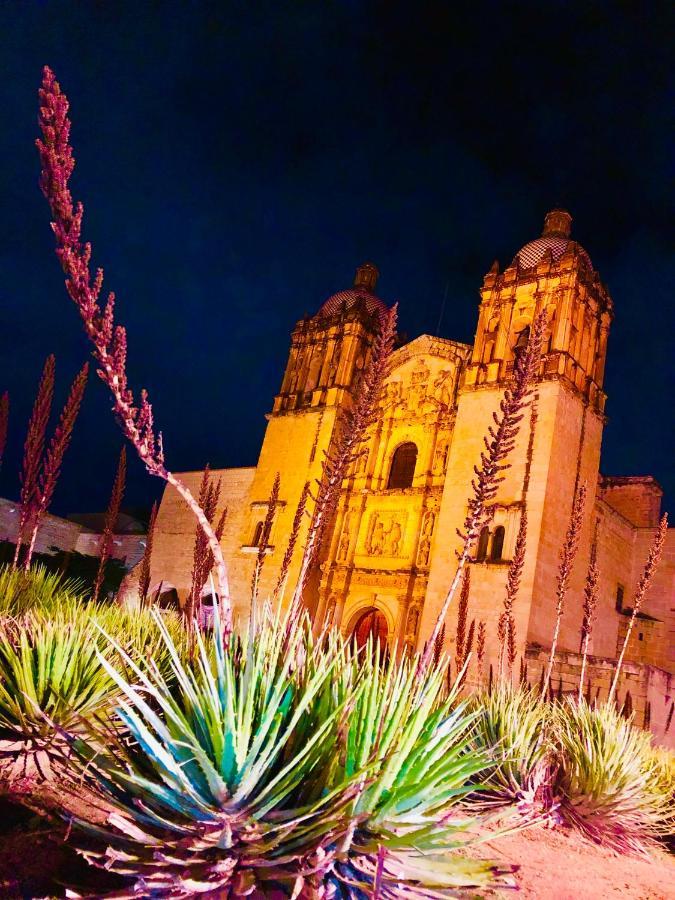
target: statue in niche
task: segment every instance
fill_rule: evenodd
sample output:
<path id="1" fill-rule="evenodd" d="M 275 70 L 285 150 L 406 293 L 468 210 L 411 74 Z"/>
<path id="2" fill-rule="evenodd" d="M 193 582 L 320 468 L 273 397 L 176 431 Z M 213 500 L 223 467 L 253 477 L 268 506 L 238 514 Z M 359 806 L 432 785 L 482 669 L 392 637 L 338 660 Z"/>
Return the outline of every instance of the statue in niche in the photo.
<path id="1" fill-rule="evenodd" d="M 418 629 L 421 609 L 417 603 L 413 603 L 408 612 L 406 627 L 406 636 L 412 640 L 414 640 Z"/>
<path id="2" fill-rule="evenodd" d="M 427 566 L 429 563 L 431 543 L 431 539 L 434 525 L 434 512 L 428 511 L 424 517 L 418 552 L 417 563 L 421 566 Z"/>
<path id="3" fill-rule="evenodd" d="M 449 448 L 447 443 L 441 443 L 436 449 L 434 455 L 434 473 L 442 475 L 446 472 Z"/>
<path id="4" fill-rule="evenodd" d="M 326 625 L 330 625 L 334 624 L 335 615 L 337 602 L 335 594 L 331 594 L 328 599 L 324 616 L 324 620 Z"/>
<path id="5" fill-rule="evenodd" d="M 346 559 L 348 554 L 350 539 L 350 523 L 351 517 L 349 513 L 348 513 L 345 518 L 338 548 L 337 559 L 342 561 Z"/>
<path id="6" fill-rule="evenodd" d="M 447 369 L 440 372 L 434 381 L 433 386 L 436 392 L 434 398 L 435 402 L 441 406 L 445 411 L 451 407 L 453 396 L 452 398 L 453 377 L 454 373 L 452 369 Z"/>
<path id="7" fill-rule="evenodd" d="M 429 371 L 424 363 L 420 363 L 412 372 L 410 386 L 407 393 L 407 405 L 409 410 L 413 412 L 419 412 L 426 401 L 427 382 L 429 375 Z"/>

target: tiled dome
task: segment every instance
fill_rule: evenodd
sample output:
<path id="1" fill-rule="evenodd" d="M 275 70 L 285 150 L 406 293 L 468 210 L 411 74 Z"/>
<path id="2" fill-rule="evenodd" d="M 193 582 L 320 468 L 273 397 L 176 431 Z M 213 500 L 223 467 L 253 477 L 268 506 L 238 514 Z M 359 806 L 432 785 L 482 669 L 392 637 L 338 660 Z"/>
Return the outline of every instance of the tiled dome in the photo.
<path id="1" fill-rule="evenodd" d="M 592 263 L 586 251 L 578 244 L 570 240 L 572 216 L 564 210 L 553 210 L 546 215 L 542 236 L 526 244 L 515 256 L 512 265 L 519 264 L 521 268 L 531 268 L 539 263 L 547 251 L 551 251 L 553 259 L 556 263 L 570 246 L 576 246 L 590 268 L 592 268 Z"/>
<path id="2" fill-rule="evenodd" d="M 331 296 L 324 302 L 319 311 L 318 316 L 328 317 L 340 312 L 352 308 L 358 301 L 364 301 L 367 311 L 371 314 L 380 311 L 387 311 L 387 305 L 373 293 L 379 274 L 377 268 L 371 263 L 365 263 L 357 269 L 353 287 L 336 293 Z"/>

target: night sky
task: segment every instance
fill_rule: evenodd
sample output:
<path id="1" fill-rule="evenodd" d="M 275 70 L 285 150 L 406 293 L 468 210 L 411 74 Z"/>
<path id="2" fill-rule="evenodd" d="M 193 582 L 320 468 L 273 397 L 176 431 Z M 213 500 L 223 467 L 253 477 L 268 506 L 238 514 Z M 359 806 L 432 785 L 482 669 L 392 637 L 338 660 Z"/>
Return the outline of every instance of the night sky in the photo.
<path id="1" fill-rule="evenodd" d="M 352 282 L 355 265 L 372 259 L 382 272 L 377 292 L 387 301 L 400 300 L 400 327 L 409 337 L 436 332 L 445 291 L 441 336 L 472 342 L 481 278 L 496 257 L 504 268 L 523 244 L 539 235 L 546 210 L 563 205 L 574 215 L 573 235 L 587 250 L 614 298 L 616 317 L 610 337 L 605 389 L 609 395 L 602 467 L 605 474 L 653 474 L 675 500 L 672 399 L 675 261 L 672 250 L 673 71 L 668 60 L 675 21 L 671 4 L 540 3 L 504 4 L 293 3 L 45 2 L 0 2 L 0 389 L 11 391 L 10 445 L 0 478 L 0 496 L 17 497 L 21 446 L 42 364 L 51 351 L 57 355 L 57 402 L 89 352 L 76 310 L 67 297 L 54 251 L 47 206 L 37 187 L 37 91 L 43 64 L 50 64 L 70 99 L 76 159 L 74 194 L 85 202 L 85 234 L 118 297 L 118 318 L 128 326 L 130 382 L 148 388 L 173 470 L 255 464 L 272 398 L 279 387 L 294 321 Z M 105 508 L 122 440 L 103 385 L 92 377 L 52 509 L 61 513 Z M 162 487 L 133 458 L 126 504 L 148 505 Z"/>

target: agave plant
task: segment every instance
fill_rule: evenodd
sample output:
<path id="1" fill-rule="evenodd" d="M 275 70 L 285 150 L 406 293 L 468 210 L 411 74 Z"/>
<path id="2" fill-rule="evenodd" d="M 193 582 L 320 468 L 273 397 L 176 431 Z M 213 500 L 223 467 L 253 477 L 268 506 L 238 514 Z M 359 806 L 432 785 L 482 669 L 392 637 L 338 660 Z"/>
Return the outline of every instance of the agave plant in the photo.
<path id="1" fill-rule="evenodd" d="M 133 610 L 110 603 L 97 603 L 88 605 L 87 611 L 92 621 L 118 644 L 127 656 L 143 670 L 151 664 L 157 667 L 165 678 L 170 679 L 172 674 L 171 654 L 164 638 L 164 633 L 158 624 L 157 618 L 149 609 Z M 165 630 L 169 632 L 173 645 L 182 656 L 187 652 L 187 637 L 184 624 L 177 612 L 168 610 L 161 612 Z M 124 657 L 118 657 L 118 661 L 123 663 Z M 127 675 L 131 674 L 133 670 L 127 669 Z"/>
<path id="2" fill-rule="evenodd" d="M 548 739 L 549 723 L 548 707 L 537 692 L 501 682 L 490 692 L 474 696 L 470 704 L 476 715 L 472 731 L 472 745 L 478 750 L 488 755 L 491 761 L 490 768 L 480 774 L 479 785 L 472 798 L 487 806 L 516 804 L 520 813 L 528 817 L 543 815 L 554 816 L 557 805 L 553 795 L 554 764 Z"/>
<path id="3" fill-rule="evenodd" d="M 115 896 L 189 897 L 194 895 L 327 897 L 454 896 L 456 889 L 504 880 L 508 872 L 480 859 L 467 860 L 453 850 L 478 838 L 468 832 L 473 822 L 460 816 L 457 804 L 486 760 L 469 747 L 472 716 L 452 698 L 442 702 L 443 670 L 419 678 L 412 663 L 381 660 L 374 647 L 359 655 L 333 630 L 314 642 L 308 618 L 293 619 L 294 628 L 278 616 L 255 613 L 245 634 L 224 638 L 217 615 L 213 635 L 198 634 L 196 660 L 186 663 L 161 619 L 156 620 L 171 658 L 174 684 L 170 684 L 155 664 L 143 669 L 117 646 L 134 678 L 128 678 L 105 657 L 100 660 L 124 697 L 117 712 L 127 737 L 101 753 L 101 741 L 73 738 L 83 776 L 102 792 L 111 808 L 107 828 L 77 819 L 88 840 L 80 852 L 92 863 L 128 877 L 130 889 Z"/>
<path id="4" fill-rule="evenodd" d="M 63 730 L 73 733 L 81 732 L 86 721 L 110 709 L 115 684 L 102 663 L 105 654 L 111 653 L 107 648 L 101 651 L 97 633 L 92 624 L 83 619 L 79 621 L 57 617 L 52 620 L 29 616 L 21 620 L 4 620 L 0 625 L 0 726 L 3 738 L 3 757 L 9 768 L 6 773 L 10 779 L 31 772 L 30 759 L 34 758 L 43 776 L 49 776 L 49 763 L 64 746 Z"/>
<path id="5" fill-rule="evenodd" d="M 565 818 L 590 838 L 618 850 L 644 850 L 655 837 L 672 825 L 672 796 L 662 785 L 650 745 L 650 736 L 626 721 L 616 709 L 608 704 L 592 709 L 585 701 L 577 702 L 569 699 L 558 707 L 555 714 L 556 732 L 560 747 L 559 790 L 562 796 L 561 810 Z"/>

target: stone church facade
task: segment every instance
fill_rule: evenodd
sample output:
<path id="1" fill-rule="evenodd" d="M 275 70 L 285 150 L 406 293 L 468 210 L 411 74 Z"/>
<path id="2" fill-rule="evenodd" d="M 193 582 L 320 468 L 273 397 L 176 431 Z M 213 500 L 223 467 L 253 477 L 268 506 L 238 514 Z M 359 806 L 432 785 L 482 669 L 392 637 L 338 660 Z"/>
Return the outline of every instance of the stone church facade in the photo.
<path id="1" fill-rule="evenodd" d="M 317 619 L 329 614 L 347 634 L 375 631 L 392 646 L 420 647 L 430 634 L 452 577 L 474 464 L 478 462 L 486 429 L 513 374 L 514 355 L 526 340 L 532 317 L 545 308 L 550 323 L 535 389 L 536 423 L 527 413 L 495 503 L 493 518 L 477 547 L 471 567 L 470 618 L 486 623 L 486 667 L 498 657 L 497 624 L 522 511 L 528 509 L 527 556 L 515 608 L 518 653 L 534 681 L 545 662 L 554 624 L 556 575 L 575 490 L 585 482 L 589 500 L 563 621 L 554 684 L 571 691 L 578 676 L 583 585 L 594 539 L 600 573 L 600 597 L 591 647 L 591 681 L 594 692 L 605 693 L 628 620 L 631 599 L 659 519 L 662 490 L 651 476 L 610 478 L 600 474 L 600 449 L 605 418 L 604 369 L 614 305 L 587 252 L 571 238 L 571 216 L 557 209 L 547 214 L 542 236 L 526 244 L 502 272 L 496 262 L 483 279 L 474 345 L 423 335 L 395 349 L 378 413 L 359 461 L 344 482 L 337 512 L 308 589 L 308 603 Z M 315 314 L 296 323 L 282 385 L 273 402 L 257 466 L 214 471 L 222 481 L 222 503 L 229 509 L 222 541 L 236 611 L 246 616 L 252 574 L 271 488 L 277 471 L 281 477 L 280 501 L 267 543 L 259 593 L 265 597 L 274 587 L 303 485 L 316 482 L 339 415 L 368 356 L 383 301 L 376 296 L 377 269 L 367 263 L 358 269 L 353 287 L 330 296 Z M 670 529 L 662 561 L 631 639 L 620 693 L 665 742 L 670 741 L 675 665 L 675 534 Z M 167 487 L 159 511 L 152 565 L 153 583 L 182 603 L 189 589 L 195 522 L 175 491 Z M 454 654 L 456 603 L 446 627 L 446 650 Z M 292 590 L 301 559 L 298 549 L 290 571 L 288 595 Z M 180 476 L 197 492 L 201 472 Z"/>

